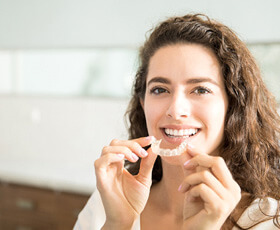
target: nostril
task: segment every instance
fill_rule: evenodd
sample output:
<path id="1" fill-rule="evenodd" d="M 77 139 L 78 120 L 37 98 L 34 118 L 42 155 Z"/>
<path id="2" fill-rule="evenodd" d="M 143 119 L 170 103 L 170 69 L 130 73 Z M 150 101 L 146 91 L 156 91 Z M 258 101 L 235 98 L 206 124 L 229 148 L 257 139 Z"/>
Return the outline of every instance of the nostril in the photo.
<path id="1" fill-rule="evenodd" d="M 172 101 L 172 102 L 168 108 L 166 112 L 167 117 L 169 117 L 177 120 L 180 119 L 189 117 L 190 115 L 191 106 L 188 101 L 184 100 L 184 101 L 178 98 L 176 100 Z"/>
<path id="2" fill-rule="evenodd" d="M 184 114 L 182 115 L 180 116 L 182 117 L 189 117 L 189 114 Z"/>
<path id="3" fill-rule="evenodd" d="M 169 117 L 175 119 L 186 118 L 190 116 L 190 113 L 188 112 L 174 112 L 172 113 L 168 112 L 166 113 L 167 117 Z"/>

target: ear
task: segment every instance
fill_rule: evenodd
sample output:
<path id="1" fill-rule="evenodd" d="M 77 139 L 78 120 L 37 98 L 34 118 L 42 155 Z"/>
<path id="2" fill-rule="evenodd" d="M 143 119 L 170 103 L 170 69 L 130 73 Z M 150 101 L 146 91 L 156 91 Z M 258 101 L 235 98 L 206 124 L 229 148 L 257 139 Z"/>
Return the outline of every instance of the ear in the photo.
<path id="1" fill-rule="evenodd" d="M 144 101 L 141 97 L 140 99 L 140 103 L 143 110 L 144 112 Z"/>

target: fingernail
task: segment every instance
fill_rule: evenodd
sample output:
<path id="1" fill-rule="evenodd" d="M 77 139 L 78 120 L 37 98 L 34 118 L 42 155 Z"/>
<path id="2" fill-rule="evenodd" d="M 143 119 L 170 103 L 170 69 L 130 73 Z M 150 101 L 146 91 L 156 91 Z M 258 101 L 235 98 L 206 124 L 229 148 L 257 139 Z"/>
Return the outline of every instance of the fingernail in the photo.
<path id="1" fill-rule="evenodd" d="M 182 189 L 182 184 L 181 184 L 178 189 L 179 193 Z"/>
<path id="2" fill-rule="evenodd" d="M 147 151 L 144 149 L 143 150 L 142 148 L 141 153 L 145 158 L 148 154 Z"/>
<path id="3" fill-rule="evenodd" d="M 132 153 L 132 157 L 136 162 L 139 158 L 136 154 Z"/>
<path id="4" fill-rule="evenodd" d="M 197 164 L 196 164 L 193 162 L 188 161 L 184 164 L 184 168 L 188 170 L 194 170 L 192 169 L 196 168 Z"/>
<path id="5" fill-rule="evenodd" d="M 184 166 L 187 166 L 189 164 L 190 160 L 187 160 L 184 164 Z"/>
<path id="6" fill-rule="evenodd" d="M 196 167 L 195 163 L 190 160 L 192 159 L 189 160 L 184 163 L 184 167 L 185 169 L 189 169 L 190 170 L 195 168 Z"/>
<path id="7" fill-rule="evenodd" d="M 152 142 L 156 140 L 157 139 L 153 136 L 149 136 L 147 137 L 146 138 L 146 139 Z"/>

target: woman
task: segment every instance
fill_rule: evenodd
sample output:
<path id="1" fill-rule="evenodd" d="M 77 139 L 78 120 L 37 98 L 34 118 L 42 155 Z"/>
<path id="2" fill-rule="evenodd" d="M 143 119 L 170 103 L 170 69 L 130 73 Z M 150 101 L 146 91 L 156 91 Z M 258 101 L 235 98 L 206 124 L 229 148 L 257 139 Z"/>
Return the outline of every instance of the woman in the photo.
<path id="1" fill-rule="evenodd" d="M 135 79 L 133 96 L 128 110 L 130 140 L 113 140 L 110 145 L 103 148 L 101 156 L 95 163 L 98 192 L 94 193 L 86 206 L 79 216 L 75 229 L 240 229 L 279 229 L 279 218 L 280 150 L 279 146 L 280 120 L 276 110 L 276 104 L 271 94 L 266 89 L 254 60 L 247 48 L 229 28 L 203 15 L 188 15 L 168 19 L 155 28 L 140 51 L 140 65 Z M 154 139 L 162 139 L 161 148 L 174 149 L 184 141 L 188 142 L 186 151 L 179 156 L 157 156 L 149 147 Z M 128 160 L 124 169 L 124 159 Z"/>

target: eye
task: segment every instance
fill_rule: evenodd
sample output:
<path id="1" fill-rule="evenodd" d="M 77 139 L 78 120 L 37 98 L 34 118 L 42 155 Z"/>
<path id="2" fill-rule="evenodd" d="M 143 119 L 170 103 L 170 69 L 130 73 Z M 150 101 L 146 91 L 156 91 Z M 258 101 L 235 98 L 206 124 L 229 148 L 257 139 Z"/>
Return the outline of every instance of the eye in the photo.
<path id="1" fill-rule="evenodd" d="M 150 92 L 152 94 L 158 95 L 163 93 L 167 93 L 169 92 L 165 89 L 161 87 L 155 87 L 151 89 Z"/>
<path id="2" fill-rule="evenodd" d="M 198 87 L 193 91 L 195 94 L 200 95 L 212 93 L 213 92 L 209 89 L 208 88 L 199 86 L 200 87 Z"/>

